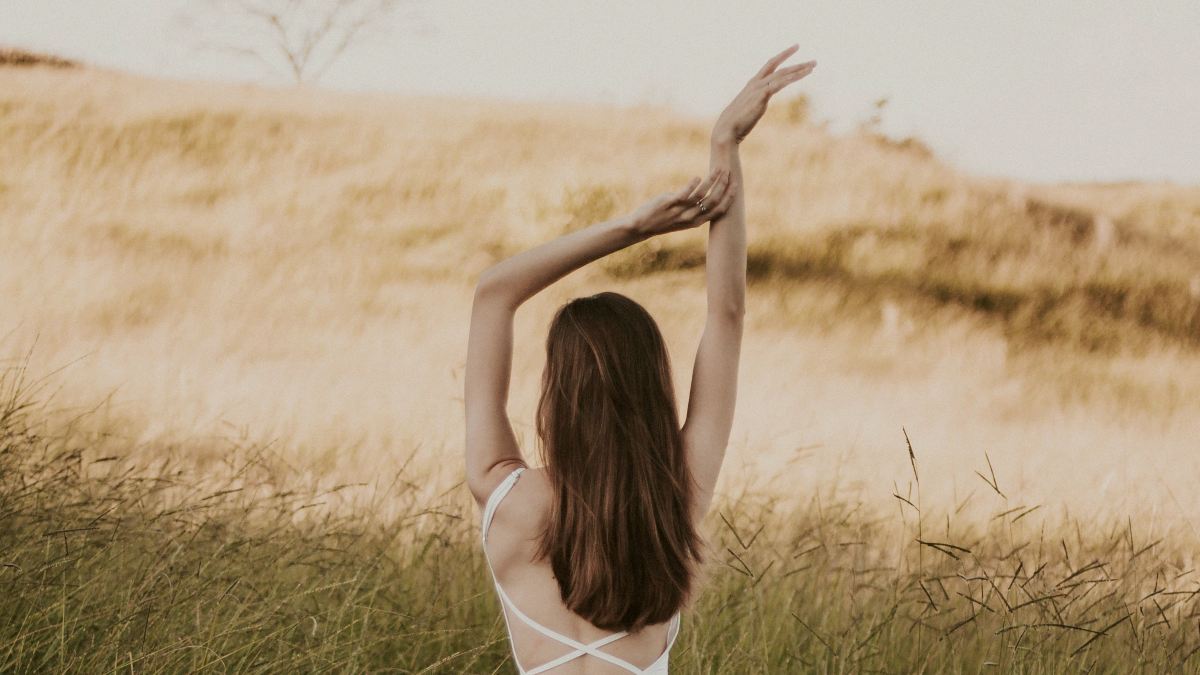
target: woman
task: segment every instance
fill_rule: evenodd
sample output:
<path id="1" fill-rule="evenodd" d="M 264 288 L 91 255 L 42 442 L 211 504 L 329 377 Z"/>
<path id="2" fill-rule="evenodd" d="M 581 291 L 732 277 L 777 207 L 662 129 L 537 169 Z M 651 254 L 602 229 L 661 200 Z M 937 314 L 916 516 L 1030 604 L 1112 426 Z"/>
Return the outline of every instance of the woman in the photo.
<path id="1" fill-rule="evenodd" d="M 798 47 L 794 45 L 767 61 L 719 117 L 711 136 L 711 173 L 675 192 L 664 193 L 629 214 L 570 233 L 495 264 L 481 275 L 474 295 L 465 378 L 467 484 L 483 510 L 483 546 L 502 607 L 515 662 L 520 673 L 666 673 L 669 650 L 679 630 L 679 612 L 693 597 L 702 541 L 696 528 L 711 503 L 733 420 L 744 307 L 746 258 L 743 191 L 738 146 L 760 119 L 772 94 L 812 72 L 815 62 L 777 69 Z M 650 237 L 697 226 L 710 220 L 706 266 L 708 310 L 695 362 L 685 422 L 679 426 L 668 355 L 656 323 L 638 303 L 612 291 L 575 299 L 562 306 L 551 321 L 536 424 L 545 466 L 530 469 L 518 447 L 506 413 L 514 312 L 526 299 L 580 266 Z"/>

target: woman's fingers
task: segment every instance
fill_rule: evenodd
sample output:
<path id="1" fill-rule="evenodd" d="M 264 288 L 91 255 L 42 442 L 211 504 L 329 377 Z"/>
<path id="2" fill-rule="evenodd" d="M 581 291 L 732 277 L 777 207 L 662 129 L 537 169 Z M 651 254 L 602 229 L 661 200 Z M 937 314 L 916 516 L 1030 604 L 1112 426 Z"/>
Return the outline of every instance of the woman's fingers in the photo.
<path id="1" fill-rule="evenodd" d="M 675 205 L 686 201 L 702 180 L 698 177 L 694 177 L 682 190 L 671 194 L 671 197 L 668 203 L 671 205 Z"/>
<path id="2" fill-rule="evenodd" d="M 756 74 L 754 78 L 763 78 L 770 74 L 784 61 L 798 49 L 798 44 L 794 44 L 770 59 Z"/>
<path id="3" fill-rule="evenodd" d="M 679 220 L 687 227 L 695 226 L 707 220 L 712 212 L 722 203 L 731 191 L 729 187 L 731 182 L 730 175 L 727 169 L 722 169 L 720 177 L 711 191 L 701 197 L 697 197 L 679 214 Z"/>
<path id="4" fill-rule="evenodd" d="M 704 196 L 704 204 L 707 208 L 702 210 L 706 212 L 715 207 L 722 199 L 726 193 L 730 191 L 731 177 L 729 171 L 723 169 L 721 178 L 713 188 L 710 193 Z"/>
<path id="5" fill-rule="evenodd" d="M 720 201 L 721 197 L 728 188 L 730 180 L 730 175 L 727 169 L 719 169 L 720 175 L 717 181 L 713 185 L 711 190 L 704 194 L 699 194 L 695 197 L 696 201 L 695 206 L 700 214 L 707 213 Z"/>
<path id="6" fill-rule="evenodd" d="M 689 207 L 696 205 L 706 195 L 716 182 L 720 180 L 725 171 L 722 167 L 713 170 L 709 175 L 704 182 L 690 191 L 679 201 L 679 205 Z"/>
<path id="7" fill-rule="evenodd" d="M 770 76 L 769 81 L 778 78 L 786 77 L 802 71 L 810 71 L 816 64 L 816 60 L 811 60 L 811 61 L 781 69 L 777 71 Z"/>
<path id="8" fill-rule="evenodd" d="M 728 211 L 737 195 L 737 191 L 733 189 L 729 189 L 723 196 L 720 202 L 714 210 L 712 217 L 719 217 Z"/>
<path id="9" fill-rule="evenodd" d="M 684 189 L 674 194 L 668 205 L 672 207 L 682 207 L 687 206 L 695 201 L 694 195 L 699 190 L 703 191 L 707 189 L 707 185 L 711 183 L 711 175 L 703 180 L 698 177 L 692 179 Z"/>
<path id="10" fill-rule="evenodd" d="M 816 65 L 816 61 L 811 61 L 792 68 L 781 71 L 771 76 L 767 85 L 767 90 L 770 95 L 775 94 L 785 86 L 789 84 L 805 77 L 812 72 Z"/>
<path id="11" fill-rule="evenodd" d="M 702 211 L 698 211 L 693 217 L 697 224 L 710 220 L 719 218 L 725 214 L 728 210 L 736 196 L 736 191 L 730 188 L 725 190 L 720 195 L 714 194 L 704 200 L 707 208 Z"/>

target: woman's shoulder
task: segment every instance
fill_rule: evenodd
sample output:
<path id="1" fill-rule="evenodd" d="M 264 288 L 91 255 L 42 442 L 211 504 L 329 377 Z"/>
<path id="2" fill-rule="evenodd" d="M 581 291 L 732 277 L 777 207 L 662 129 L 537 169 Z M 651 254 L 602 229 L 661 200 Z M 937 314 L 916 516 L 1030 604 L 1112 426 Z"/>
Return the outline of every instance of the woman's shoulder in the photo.
<path id="1" fill-rule="evenodd" d="M 496 507 L 493 526 L 498 522 L 503 527 L 520 527 L 540 530 L 542 521 L 551 503 L 552 489 L 544 468 L 524 467 L 516 470 L 521 473 L 508 493 Z"/>
<path id="2" fill-rule="evenodd" d="M 521 487 L 518 497 L 519 502 L 528 508 L 548 506 L 552 495 L 552 487 L 545 469 L 540 467 L 528 467 L 522 471 L 518 483 Z"/>

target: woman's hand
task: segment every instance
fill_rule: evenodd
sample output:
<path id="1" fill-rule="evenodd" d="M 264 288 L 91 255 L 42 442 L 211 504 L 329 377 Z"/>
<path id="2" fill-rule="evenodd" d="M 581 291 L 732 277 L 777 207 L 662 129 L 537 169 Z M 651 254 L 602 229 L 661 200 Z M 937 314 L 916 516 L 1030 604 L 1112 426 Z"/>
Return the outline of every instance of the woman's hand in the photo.
<path id="1" fill-rule="evenodd" d="M 775 71 L 779 66 L 798 49 L 798 45 L 793 45 L 769 60 L 747 83 L 742 90 L 720 115 L 714 127 L 713 138 L 714 142 L 725 142 L 740 143 L 750 132 L 765 112 L 768 100 L 785 86 L 810 74 L 815 67 L 817 61 L 812 61 Z"/>
<path id="2" fill-rule="evenodd" d="M 715 168 L 703 182 L 698 177 L 693 179 L 681 190 L 662 194 L 639 207 L 631 216 L 632 230 L 641 236 L 647 237 L 695 227 L 711 219 L 718 218 L 728 210 L 737 192 L 731 188 L 730 171 L 724 168 Z"/>

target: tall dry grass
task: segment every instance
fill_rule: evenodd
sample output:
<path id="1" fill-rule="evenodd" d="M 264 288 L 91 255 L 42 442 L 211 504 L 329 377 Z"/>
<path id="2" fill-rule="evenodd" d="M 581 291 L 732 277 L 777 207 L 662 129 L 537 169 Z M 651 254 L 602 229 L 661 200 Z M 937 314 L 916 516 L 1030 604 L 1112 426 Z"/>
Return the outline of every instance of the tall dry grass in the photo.
<path id="1" fill-rule="evenodd" d="M 285 90 L 152 80 L 96 70 L 0 69 L 0 345 L 45 379 L 46 409 L 7 408 L 0 501 L 13 604 L 0 637 L 0 670 L 370 670 L 492 672 L 507 658 L 502 631 L 474 539 L 474 515 L 461 490 L 461 381 L 471 283 L 486 264 L 566 230 L 615 215 L 705 169 L 707 122 L 664 111 Z M 868 133 L 835 136 L 810 120 L 802 98 L 772 109 L 744 150 L 750 228 L 750 295 L 738 410 L 713 533 L 713 580 L 672 657 L 688 671 L 1158 672 L 1194 668 L 1197 628 L 1189 552 L 1196 550 L 1200 451 L 1200 189 L 1167 185 L 1032 185 L 964 176 L 923 149 Z M 520 441 L 533 454 L 532 414 L 546 320 L 557 303 L 604 286 L 634 296 L 657 317 L 673 353 L 677 390 L 685 392 L 703 315 L 702 230 L 649 241 L 572 275 L 519 312 L 511 413 Z M 912 435 L 915 458 L 903 449 L 902 425 Z"/>
<path id="2" fill-rule="evenodd" d="M 327 672 L 488 673 L 511 667 L 506 636 L 477 544 L 476 509 L 459 489 L 430 500 L 414 498 L 425 475 L 406 465 L 370 484 L 317 490 L 287 468 L 286 456 L 260 447 L 226 447 L 222 470 L 200 473 L 162 447 L 152 463 L 147 452 L 96 455 L 108 442 L 44 423 L 53 414 L 33 398 L 23 370 L 9 368 L 0 379 L 5 394 L 0 411 L 0 575 L 8 596 L 0 611 L 0 670 L 7 672 Z M 988 522 L 960 524 L 955 504 L 929 505 L 922 500 L 920 461 L 909 445 L 911 472 L 891 514 L 876 513 L 830 489 L 784 511 L 774 498 L 750 491 L 723 497 L 711 516 L 706 588 L 671 655 L 677 671 L 710 673 L 863 672 L 1159 673 L 1200 671 L 1200 582 L 1195 577 L 1195 538 L 1120 522 L 1044 521 L 1037 505 L 1011 505 L 993 471 L 981 476 L 993 491 Z M 354 491 L 367 501 L 348 510 L 331 503 Z"/>

